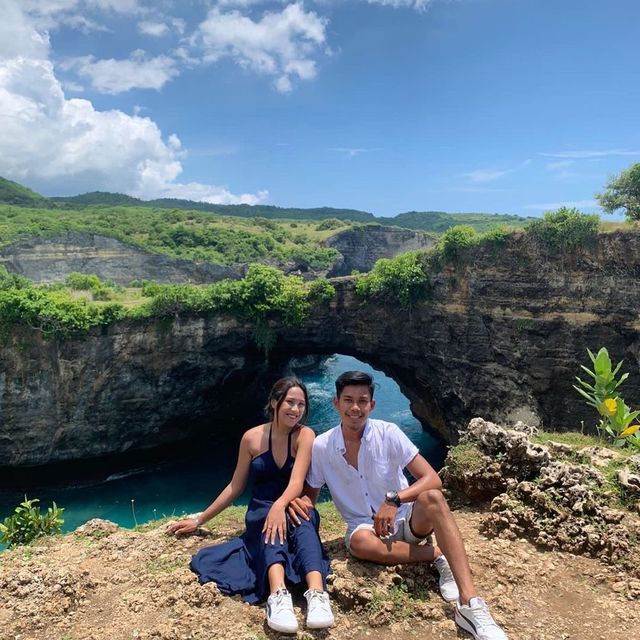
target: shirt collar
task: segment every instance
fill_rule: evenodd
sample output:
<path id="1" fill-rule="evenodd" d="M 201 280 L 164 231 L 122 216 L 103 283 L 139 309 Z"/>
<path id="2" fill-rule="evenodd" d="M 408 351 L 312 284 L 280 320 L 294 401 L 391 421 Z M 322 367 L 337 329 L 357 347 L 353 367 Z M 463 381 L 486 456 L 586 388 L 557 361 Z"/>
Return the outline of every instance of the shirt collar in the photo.
<path id="1" fill-rule="evenodd" d="M 342 432 L 341 423 L 337 425 L 335 435 L 334 442 L 333 442 L 335 449 L 342 453 L 346 453 L 346 447 L 343 434 Z M 370 419 L 367 419 L 364 429 L 363 433 L 362 440 L 368 442 L 371 440 L 372 434 L 372 429 L 370 423 Z"/>

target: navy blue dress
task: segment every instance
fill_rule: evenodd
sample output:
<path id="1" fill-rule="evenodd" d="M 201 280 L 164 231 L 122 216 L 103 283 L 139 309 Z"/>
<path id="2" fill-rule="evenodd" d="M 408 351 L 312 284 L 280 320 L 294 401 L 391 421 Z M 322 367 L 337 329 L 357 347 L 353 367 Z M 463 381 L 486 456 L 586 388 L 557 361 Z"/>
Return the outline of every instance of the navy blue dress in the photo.
<path id="1" fill-rule="evenodd" d="M 246 529 L 241 536 L 225 543 L 203 548 L 193 556 L 190 567 L 197 574 L 201 584 L 214 581 L 222 593 L 233 595 L 240 594 L 247 603 L 257 603 L 268 595 L 267 569 L 274 563 L 283 563 L 287 581 L 293 585 L 303 583 L 306 574 L 311 571 L 320 571 L 326 588 L 326 577 L 330 571 L 329 561 L 319 539 L 319 515 L 315 509 L 311 509 L 309 521 L 302 520 L 300 525 L 294 527 L 287 517 L 287 540 L 283 543 L 267 544 L 262 529 L 271 506 L 284 492 L 289 482 L 295 459 L 291 452 L 291 431 L 288 437 L 288 456 L 282 468 L 278 468 L 272 453 L 270 428 L 269 435 L 269 449 L 251 460 L 249 475 L 253 488 L 245 519 Z"/>

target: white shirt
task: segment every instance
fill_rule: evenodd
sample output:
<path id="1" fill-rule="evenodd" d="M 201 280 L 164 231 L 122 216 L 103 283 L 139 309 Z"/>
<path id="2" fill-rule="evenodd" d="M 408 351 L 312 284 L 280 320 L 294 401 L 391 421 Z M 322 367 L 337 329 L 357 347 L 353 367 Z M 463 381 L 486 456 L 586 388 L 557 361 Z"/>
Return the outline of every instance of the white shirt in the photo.
<path id="1" fill-rule="evenodd" d="M 347 524 L 348 534 L 360 524 L 373 524 L 372 517 L 384 501 L 386 491 L 400 491 L 409 485 L 403 470 L 419 452 L 417 448 L 396 424 L 380 420 L 368 419 L 365 426 L 358 455 L 358 470 L 351 466 L 344 457 L 346 449 L 340 424 L 315 438 L 313 446 L 311 464 L 306 481 L 312 487 L 319 490 L 325 483 L 338 510 Z M 398 510 L 396 519 L 405 517 L 409 506 L 403 503 Z"/>

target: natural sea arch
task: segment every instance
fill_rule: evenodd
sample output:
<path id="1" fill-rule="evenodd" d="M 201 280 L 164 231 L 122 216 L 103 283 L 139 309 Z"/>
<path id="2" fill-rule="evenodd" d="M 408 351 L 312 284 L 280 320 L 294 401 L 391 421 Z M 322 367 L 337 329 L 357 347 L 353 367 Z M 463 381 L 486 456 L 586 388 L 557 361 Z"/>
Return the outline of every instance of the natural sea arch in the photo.
<path id="1" fill-rule="evenodd" d="M 435 430 L 446 442 L 455 442 L 468 419 L 478 415 L 504 423 L 521 419 L 553 430 L 593 425 L 597 419 L 572 388 L 580 364 L 586 362 L 586 348 L 607 347 L 615 360 L 625 358 L 625 369 L 631 373 L 623 388 L 625 400 L 633 407 L 640 405 L 640 318 L 640 236 L 634 232 L 600 235 L 593 245 L 568 255 L 543 251 L 528 244 L 526 237 L 516 238 L 497 254 L 481 247 L 470 253 L 462 263 L 447 266 L 432 276 L 432 296 L 408 309 L 393 307 L 380 300 L 363 300 L 356 295 L 352 277 L 334 279 L 337 294 L 330 303 L 316 306 L 301 327 L 287 328 L 275 325 L 276 340 L 267 360 L 253 338 L 254 326 L 229 317 L 177 317 L 171 322 L 127 321 L 73 340 L 51 341 L 24 330 L 11 335 L 0 348 L 0 466 L 16 468 L 141 450 L 179 442 L 204 429 L 246 427 L 210 424 L 210 418 L 242 403 L 257 410 L 267 387 L 291 358 L 313 354 L 343 353 L 369 363 L 396 381 L 424 428 Z"/>

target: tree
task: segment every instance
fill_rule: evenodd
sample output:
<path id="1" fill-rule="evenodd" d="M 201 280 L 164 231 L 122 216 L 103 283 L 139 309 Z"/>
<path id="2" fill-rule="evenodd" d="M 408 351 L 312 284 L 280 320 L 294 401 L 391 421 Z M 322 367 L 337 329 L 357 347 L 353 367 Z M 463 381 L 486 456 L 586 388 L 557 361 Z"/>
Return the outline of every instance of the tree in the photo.
<path id="1" fill-rule="evenodd" d="M 640 220 L 640 163 L 636 163 L 627 169 L 621 172 L 619 176 L 612 177 L 606 186 L 606 190 L 602 193 L 594 194 L 603 210 L 608 213 L 612 213 L 621 208 L 626 209 L 625 214 L 628 220 Z"/>

